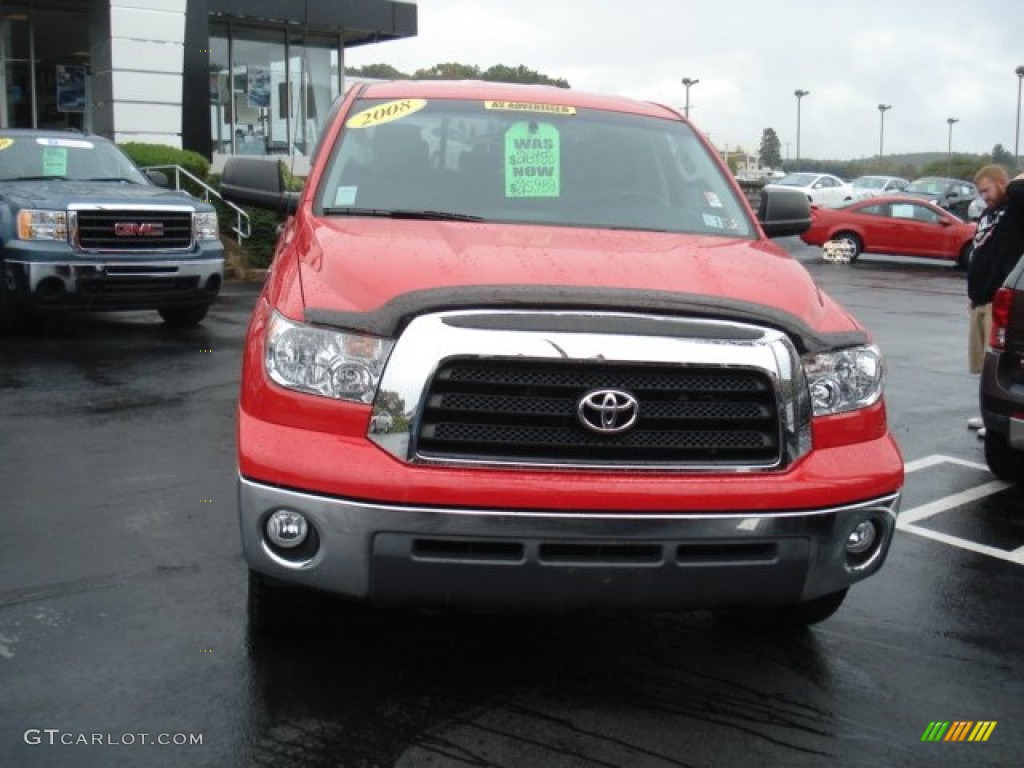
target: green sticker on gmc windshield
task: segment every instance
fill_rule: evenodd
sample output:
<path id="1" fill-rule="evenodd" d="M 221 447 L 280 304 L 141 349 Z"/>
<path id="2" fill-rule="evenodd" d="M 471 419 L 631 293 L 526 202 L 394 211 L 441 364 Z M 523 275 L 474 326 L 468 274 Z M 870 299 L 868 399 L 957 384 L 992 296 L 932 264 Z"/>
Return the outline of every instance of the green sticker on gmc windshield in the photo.
<path id="1" fill-rule="evenodd" d="M 67 176 L 67 149 L 63 147 L 52 147 L 48 146 L 43 148 L 42 157 L 43 168 L 42 175 L 47 176 Z"/>
<path id="2" fill-rule="evenodd" d="M 505 132 L 505 193 L 508 198 L 558 197 L 560 193 L 560 133 L 553 125 L 531 121 L 514 123 Z"/>

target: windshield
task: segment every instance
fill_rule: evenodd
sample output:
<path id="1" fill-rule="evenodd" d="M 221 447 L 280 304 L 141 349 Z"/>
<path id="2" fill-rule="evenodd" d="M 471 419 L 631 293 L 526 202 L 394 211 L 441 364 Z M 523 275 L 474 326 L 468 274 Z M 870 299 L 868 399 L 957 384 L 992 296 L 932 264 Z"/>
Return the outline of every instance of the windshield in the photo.
<path id="1" fill-rule="evenodd" d="M 939 195 L 945 190 L 947 183 L 938 179 L 921 179 L 912 183 L 904 189 L 907 192 L 912 192 Z"/>
<path id="2" fill-rule="evenodd" d="M 791 174 L 780 180 L 772 183 L 777 185 L 799 187 L 806 187 L 812 185 L 819 177 L 815 174 L 799 173 Z"/>
<path id="3" fill-rule="evenodd" d="M 37 180 L 55 179 L 76 181 L 83 180 L 124 181 L 148 185 L 148 180 L 123 153 L 107 141 L 93 137 L 65 137 L 7 134 L 0 133 L 0 181 Z"/>
<path id="4" fill-rule="evenodd" d="M 459 100 L 408 100 L 384 102 L 364 99 L 356 103 L 329 161 L 315 201 L 319 212 L 329 215 L 391 215 L 485 221 L 713 234 L 734 237 L 752 237 L 755 231 L 733 188 L 701 141 L 688 126 L 680 121 L 556 105 Z"/>
<path id="5" fill-rule="evenodd" d="M 880 177 L 859 177 L 852 182 L 852 186 L 865 189 L 882 189 L 885 185 L 887 179 Z"/>

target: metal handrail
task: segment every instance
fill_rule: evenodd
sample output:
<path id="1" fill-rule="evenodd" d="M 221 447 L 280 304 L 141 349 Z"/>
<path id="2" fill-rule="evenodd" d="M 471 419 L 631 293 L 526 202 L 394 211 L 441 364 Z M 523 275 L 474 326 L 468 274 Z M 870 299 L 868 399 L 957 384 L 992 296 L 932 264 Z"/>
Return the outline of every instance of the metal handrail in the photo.
<path id="1" fill-rule="evenodd" d="M 174 169 L 175 190 L 182 191 L 181 178 L 182 174 L 204 190 L 203 200 L 210 203 L 210 195 L 217 197 L 222 203 L 232 209 L 236 214 L 236 225 L 230 228 L 236 235 L 236 240 L 240 245 L 243 238 L 251 237 L 251 224 L 249 215 L 240 207 L 230 201 L 224 199 L 220 193 L 190 172 L 178 165 L 157 165 L 144 167 L 143 170 L 157 170 L 161 171 Z"/>

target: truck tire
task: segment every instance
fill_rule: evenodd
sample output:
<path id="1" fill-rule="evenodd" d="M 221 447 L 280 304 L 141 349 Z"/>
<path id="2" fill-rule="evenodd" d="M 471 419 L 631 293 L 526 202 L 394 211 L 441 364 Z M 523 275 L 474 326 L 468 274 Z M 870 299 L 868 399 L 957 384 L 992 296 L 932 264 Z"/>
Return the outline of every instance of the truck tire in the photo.
<path id="1" fill-rule="evenodd" d="M 0 335 L 19 333 L 26 330 L 28 322 L 28 317 L 24 309 L 17 306 L 5 283 L 2 273 L 0 273 Z"/>
<path id="2" fill-rule="evenodd" d="M 173 327 L 191 327 L 199 324 L 205 317 L 208 311 L 210 304 L 205 304 L 163 307 L 158 309 L 159 314 L 166 324 Z"/>
<path id="3" fill-rule="evenodd" d="M 722 612 L 721 616 L 727 623 L 760 629 L 798 629 L 824 621 L 836 613 L 842 604 L 848 592 L 847 588 L 804 602 L 780 606 L 762 606 L 732 609 Z"/>
<path id="4" fill-rule="evenodd" d="M 296 618 L 296 612 L 292 597 L 297 590 L 278 585 L 267 577 L 249 569 L 248 578 L 247 615 L 250 630 L 260 633 L 275 634 L 285 629 Z"/>
<path id="5" fill-rule="evenodd" d="M 986 462 L 993 475 L 1002 480 L 1009 482 L 1020 482 L 1024 475 L 1024 453 L 1011 447 L 1004 436 L 997 433 L 991 429 L 987 429 L 984 438 L 984 450 Z"/>

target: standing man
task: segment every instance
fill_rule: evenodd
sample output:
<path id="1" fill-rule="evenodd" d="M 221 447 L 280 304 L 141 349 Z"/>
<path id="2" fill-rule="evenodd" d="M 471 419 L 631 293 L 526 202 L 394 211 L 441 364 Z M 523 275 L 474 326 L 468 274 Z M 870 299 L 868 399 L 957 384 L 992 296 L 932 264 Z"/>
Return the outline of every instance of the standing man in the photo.
<path id="1" fill-rule="evenodd" d="M 981 373 L 985 349 L 992 325 L 991 304 L 994 295 L 1024 253 L 1024 172 L 1011 181 L 1004 167 L 992 164 L 979 169 L 974 179 L 979 193 L 987 206 L 979 219 L 967 275 L 967 288 L 970 310 L 968 349 L 970 373 Z M 973 418 L 968 421 L 969 428 L 978 429 L 979 438 L 985 435 L 981 418 Z"/>

